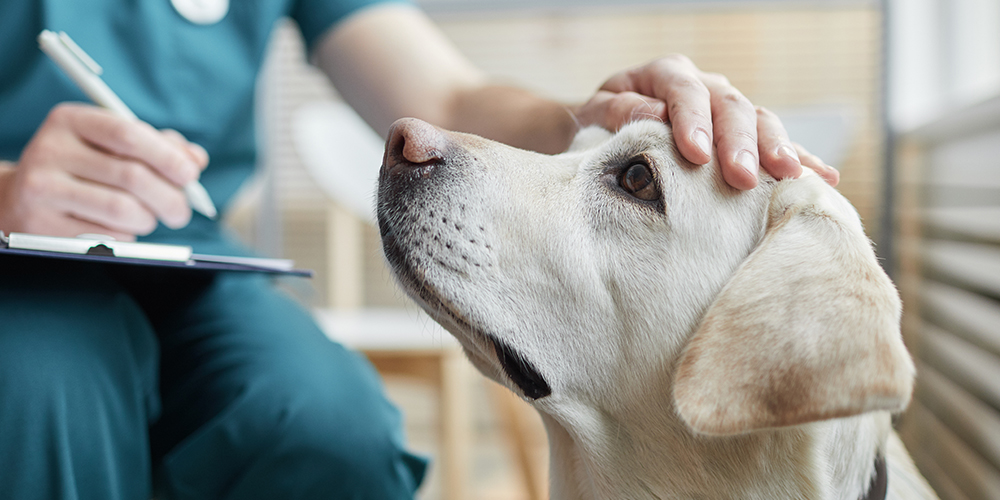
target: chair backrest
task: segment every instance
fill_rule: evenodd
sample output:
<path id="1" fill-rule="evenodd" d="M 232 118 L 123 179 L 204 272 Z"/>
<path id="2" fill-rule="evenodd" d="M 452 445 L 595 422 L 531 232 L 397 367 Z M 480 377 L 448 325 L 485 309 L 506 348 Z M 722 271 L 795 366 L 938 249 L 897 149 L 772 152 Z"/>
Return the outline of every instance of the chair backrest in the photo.
<path id="1" fill-rule="evenodd" d="M 378 174 L 382 159 L 384 140 L 377 134 L 346 104 L 334 101 L 308 103 L 296 110 L 292 118 L 292 130 L 293 140 L 307 170 L 326 195 L 362 219 L 372 223 L 375 219 L 375 193 Z"/>

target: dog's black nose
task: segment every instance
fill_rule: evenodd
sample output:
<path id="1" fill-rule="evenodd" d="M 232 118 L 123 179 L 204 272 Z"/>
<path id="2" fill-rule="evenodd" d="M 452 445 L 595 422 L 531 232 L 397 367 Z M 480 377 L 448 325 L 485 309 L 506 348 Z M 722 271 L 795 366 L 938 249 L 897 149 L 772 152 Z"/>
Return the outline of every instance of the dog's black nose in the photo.
<path id="1" fill-rule="evenodd" d="M 442 163 L 447 145 L 447 139 L 443 132 L 426 122 L 413 118 L 404 118 L 394 122 L 389 131 L 383 163 L 383 171 L 388 174 L 399 173 L 415 168 L 422 171 L 425 175 L 430 173 L 436 165 Z"/>

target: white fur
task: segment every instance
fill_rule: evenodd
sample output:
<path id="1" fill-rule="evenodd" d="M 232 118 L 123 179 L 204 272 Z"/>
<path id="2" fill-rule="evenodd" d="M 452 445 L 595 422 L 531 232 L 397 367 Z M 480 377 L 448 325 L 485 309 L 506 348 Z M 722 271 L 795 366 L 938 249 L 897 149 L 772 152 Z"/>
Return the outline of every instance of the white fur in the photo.
<path id="1" fill-rule="evenodd" d="M 473 136 L 443 132 L 432 141 L 447 151 L 433 172 L 409 184 L 382 174 L 378 215 L 390 258 L 407 291 L 459 339 L 473 364 L 486 375 L 522 394 L 507 376 L 487 335 L 503 340 L 531 363 L 550 385 L 552 394 L 529 402 L 541 413 L 552 447 L 552 499 L 857 499 L 867 489 L 877 453 L 888 454 L 890 499 L 936 498 L 920 477 L 890 427 L 890 412 L 902 410 L 909 400 L 914 370 L 898 333 L 899 303 L 895 290 L 880 269 L 851 204 L 813 174 L 779 182 L 766 177 L 758 188 L 743 193 L 727 186 L 715 165 L 688 165 L 675 150 L 667 127 L 654 121 L 629 124 L 615 135 L 596 128 L 583 130 L 568 153 L 549 156 L 518 150 Z M 639 203 L 617 188 L 616 168 L 641 156 L 657 170 L 662 205 Z"/>

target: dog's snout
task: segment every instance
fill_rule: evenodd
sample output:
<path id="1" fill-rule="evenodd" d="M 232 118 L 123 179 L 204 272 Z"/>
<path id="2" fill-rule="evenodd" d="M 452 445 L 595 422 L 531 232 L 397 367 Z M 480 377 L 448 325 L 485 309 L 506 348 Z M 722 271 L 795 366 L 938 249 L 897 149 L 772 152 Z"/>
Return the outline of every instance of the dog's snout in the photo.
<path id="1" fill-rule="evenodd" d="M 390 129 L 382 168 L 391 173 L 405 169 L 418 168 L 429 171 L 435 166 L 443 161 L 448 140 L 442 132 L 430 124 L 415 118 L 403 118 L 395 122 Z"/>

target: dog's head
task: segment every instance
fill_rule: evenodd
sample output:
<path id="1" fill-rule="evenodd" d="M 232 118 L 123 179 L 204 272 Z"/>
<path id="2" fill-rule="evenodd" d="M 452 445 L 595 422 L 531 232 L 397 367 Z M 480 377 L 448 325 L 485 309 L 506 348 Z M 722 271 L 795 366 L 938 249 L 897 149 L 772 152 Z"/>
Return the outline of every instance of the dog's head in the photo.
<path id="1" fill-rule="evenodd" d="M 456 336 L 479 371 L 523 395 L 541 411 L 562 419 L 579 417 L 581 407 L 612 414 L 639 401 L 679 415 L 696 433 L 734 434 L 880 410 L 900 411 L 909 401 L 914 370 L 899 333 L 900 304 L 894 288 L 878 264 L 855 211 L 846 200 L 814 174 L 780 182 L 766 177 L 758 188 L 743 193 L 727 186 L 715 165 L 692 166 L 675 150 L 668 126 L 652 121 L 636 122 L 613 134 L 592 127 L 581 132 L 568 153 L 552 156 L 520 150 L 474 136 L 443 131 L 408 118 L 393 125 L 380 178 L 378 216 L 386 256 L 404 289 Z"/>

